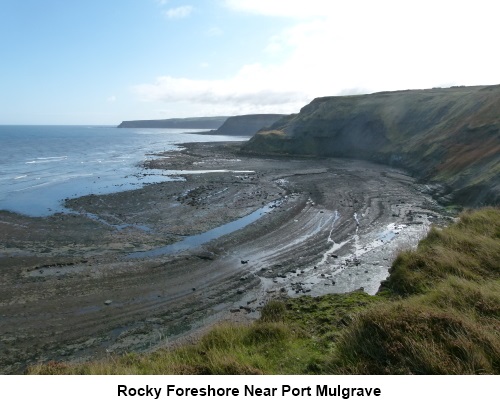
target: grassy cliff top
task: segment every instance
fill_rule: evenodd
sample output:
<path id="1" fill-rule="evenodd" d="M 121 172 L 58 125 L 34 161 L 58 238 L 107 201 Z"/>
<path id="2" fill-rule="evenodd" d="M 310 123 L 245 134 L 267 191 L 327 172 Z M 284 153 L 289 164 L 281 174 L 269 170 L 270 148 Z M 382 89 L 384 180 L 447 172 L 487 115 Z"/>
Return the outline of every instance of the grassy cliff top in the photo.
<path id="1" fill-rule="evenodd" d="M 459 203 L 467 206 L 500 205 L 500 85 L 494 86 L 459 87 L 389 92 L 361 95 L 317 98 L 301 109 L 301 113 L 283 118 L 268 129 L 257 133 L 242 149 L 247 152 L 299 155 L 343 157 L 369 160 L 405 168 L 422 181 L 440 183 L 445 186 L 446 201 Z"/>

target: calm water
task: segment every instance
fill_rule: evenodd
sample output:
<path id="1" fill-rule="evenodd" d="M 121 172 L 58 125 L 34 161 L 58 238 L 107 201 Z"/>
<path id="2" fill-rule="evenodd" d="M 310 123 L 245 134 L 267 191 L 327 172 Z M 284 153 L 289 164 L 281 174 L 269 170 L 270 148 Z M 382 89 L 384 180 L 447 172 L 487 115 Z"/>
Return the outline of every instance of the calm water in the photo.
<path id="1" fill-rule="evenodd" d="M 137 188 L 152 182 L 179 180 L 179 177 L 169 177 L 160 171 L 143 169 L 139 166 L 141 162 L 151 158 L 150 154 L 171 150 L 180 149 L 176 144 L 184 142 L 195 142 L 243 140 L 248 138 L 225 136 L 214 136 L 185 134 L 186 129 L 145 129 L 80 126 L 0 126 L 0 210 L 8 210 L 34 216 L 42 216 L 63 211 L 62 203 L 64 199 L 90 194 L 103 194 Z"/>

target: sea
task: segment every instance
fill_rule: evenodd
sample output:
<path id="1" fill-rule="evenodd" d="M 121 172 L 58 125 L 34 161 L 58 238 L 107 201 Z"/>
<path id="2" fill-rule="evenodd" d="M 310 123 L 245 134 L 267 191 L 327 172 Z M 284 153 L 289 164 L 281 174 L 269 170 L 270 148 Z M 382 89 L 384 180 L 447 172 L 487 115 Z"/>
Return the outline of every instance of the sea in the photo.
<path id="1" fill-rule="evenodd" d="M 182 177 L 169 175 L 160 170 L 145 169 L 141 164 L 145 161 L 155 158 L 154 154 L 183 149 L 181 143 L 196 142 L 243 141 L 249 137 L 190 134 L 204 129 L 151 129 L 121 128 L 101 126 L 40 126 L 2 125 L 0 129 L 0 210 L 6 210 L 30 216 L 46 216 L 59 212 L 65 212 L 64 200 L 90 194 L 104 194 L 140 188 L 147 184 L 169 181 L 182 181 Z"/>

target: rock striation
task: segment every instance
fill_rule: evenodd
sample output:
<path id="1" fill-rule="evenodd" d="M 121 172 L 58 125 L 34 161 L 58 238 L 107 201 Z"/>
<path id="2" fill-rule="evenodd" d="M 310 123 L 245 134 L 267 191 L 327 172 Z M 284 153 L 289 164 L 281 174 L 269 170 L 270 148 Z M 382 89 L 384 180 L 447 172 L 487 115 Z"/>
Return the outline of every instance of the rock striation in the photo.
<path id="1" fill-rule="evenodd" d="M 257 154 L 307 155 L 362 159 L 404 168 L 421 180 L 434 185 L 429 189 L 444 203 L 458 203 L 468 206 L 491 204 L 500 205 L 500 85 L 490 86 L 459 87 L 374 93 L 375 94 L 317 98 L 301 109 L 300 113 L 284 117 L 266 129 L 261 130 L 242 147 L 243 151 Z"/>

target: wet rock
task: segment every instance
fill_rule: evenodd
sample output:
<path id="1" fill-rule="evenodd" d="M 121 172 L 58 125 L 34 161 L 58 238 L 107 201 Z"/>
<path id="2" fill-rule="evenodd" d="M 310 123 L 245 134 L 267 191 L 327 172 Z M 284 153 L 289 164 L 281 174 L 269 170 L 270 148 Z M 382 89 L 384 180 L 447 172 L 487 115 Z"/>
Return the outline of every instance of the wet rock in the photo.
<path id="1" fill-rule="evenodd" d="M 241 260 L 241 264 L 247 264 L 248 262 L 248 260 Z"/>
<path id="2" fill-rule="evenodd" d="M 214 260 L 215 258 L 215 254 L 212 252 L 202 252 L 195 256 L 198 257 L 199 259 L 206 260 Z"/>
<path id="3" fill-rule="evenodd" d="M 160 324 L 164 322 L 163 321 L 161 318 L 148 318 L 147 320 L 146 318 L 146 323 Z"/>

